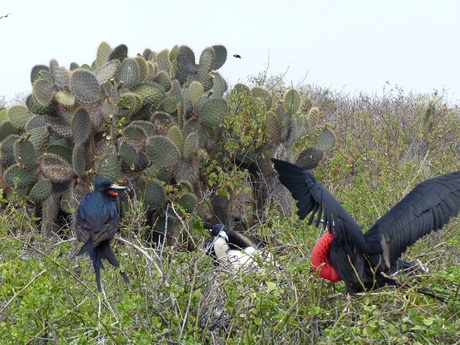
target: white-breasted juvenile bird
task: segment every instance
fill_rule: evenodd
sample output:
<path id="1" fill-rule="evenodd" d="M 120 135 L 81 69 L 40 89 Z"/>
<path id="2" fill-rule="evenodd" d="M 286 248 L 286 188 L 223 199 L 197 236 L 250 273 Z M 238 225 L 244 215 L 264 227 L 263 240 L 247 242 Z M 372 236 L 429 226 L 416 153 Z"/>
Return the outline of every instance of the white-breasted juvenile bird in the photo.
<path id="1" fill-rule="evenodd" d="M 258 259 L 267 262 L 273 261 L 270 253 L 261 241 L 255 238 L 232 230 L 223 224 L 215 224 L 210 231 L 213 238 L 212 242 L 207 245 L 207 254 L 215 258 L 217 264 L 222 264 L 225 266 L 230 266 L 235 269 L 244 268 L 259 268 Z"/>

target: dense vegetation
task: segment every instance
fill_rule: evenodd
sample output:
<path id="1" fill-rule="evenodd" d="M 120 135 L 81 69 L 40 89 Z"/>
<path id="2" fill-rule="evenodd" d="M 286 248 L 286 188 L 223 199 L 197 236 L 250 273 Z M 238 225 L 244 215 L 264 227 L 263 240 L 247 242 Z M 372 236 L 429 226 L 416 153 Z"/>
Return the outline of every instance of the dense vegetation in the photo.
<path id="1" fill-rule="evenodd" d="M 101 273 L 106 293 L 98 295 L 91 264 L 87 257 L 74 258 L 79 247 L 65 223 L 51 234 L 43 231 L 32 203 L 25 198 L 22 190 L 13 188 L 3 195 L 0 220 L 0 339 L 2 343 L 146 343 L 222 344 L 391 343 L 454 343 L 459 339 L 460 317 L 459 283 L 460 279 L 459 252 L 460 226 L 456 218 L 443 230 L 419 241 L 405 255 L 406 260 L 420 262 L 429 273 L 422 275 L 416 283 L 446 292 L 450 297 L 444 302 L 416 293 L 412 288 L 402 289 L 388 288 L 353 296 L 343 294 L 343 283 L 329 284 L 312 272 L 309 262 L 310 251 L 320 234 L 319 230 L 297 219 L 289 198 L 274 186 L 273 173 L 264 164 L 273 154 L 296 161 L 304 153 L 321 151 L 314 174 L 334 194 L 365 229 L 370 226 L 418 182 L 437 175 L 460 169 L 460 111 L 457 105 L 447 103 L 443 94 L 421 95 L 406 95 L 398 88 L 379 98 L 360 95 L 351 97 L 313 86 L 301 86 L 296 89 L 302 101 L 295 114 L 311 124 L 311 109 L 319 109 L 317 122 L 295 138 L 285 131 L 276 134 L 273 114 L 278 115 L 276 104 L 286 104 L 287 95 L 294 95 L 278 77 L 266 79 L 261 74 L 239 89 L 264 90 L 275 99 L 267 108 L 267 99 L 252 92 L 227 92 L 221 96 L 229 104 L 217 137 L 206 137 L 220 143 L 217 147 L 202 146 L 200 159 L 203 165 L 199 180 L 202 194 L 194 198 L 196 206 L 186 209 L 173 195 L 185 191 L 173 178 L 159 184 L 155 168 L 140 175 L 143 179 L 154 181 L 165 190 L 164 207 L 185 236 L 172 243 L 165 237 L 152 241 L 152 227 L 139 199 L 126 199 L 120 233 L 113 245 L 124 271 L 132 278 L 128 289 L 117 271 L 109 267 Z M 203 228 L 206 213 L 201 205 L 210 205 L 207 210 L 217 211 L 227 201 L 232 207 L 218 214 L 231 224 L 269 243 L 283 270 L 268 266 L 262 271 L 234 274 L 215 267 L 201 249 L 208 235 Z M 324 140 L 318 139 L 327 127 L 326 133 L 335 133 L 335 146 L 324 148 Z M 286 110 L 283 117 L 291 129 L 297 123 Z M 261 168 L 254 174 L 247 157 Z"/>

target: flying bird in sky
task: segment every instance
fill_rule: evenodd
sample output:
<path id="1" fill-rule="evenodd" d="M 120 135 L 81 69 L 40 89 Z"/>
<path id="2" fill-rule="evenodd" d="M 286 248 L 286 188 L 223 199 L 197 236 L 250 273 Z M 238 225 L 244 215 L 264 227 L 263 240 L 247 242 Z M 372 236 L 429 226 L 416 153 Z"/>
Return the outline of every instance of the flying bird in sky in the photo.
<path id="1" fill-rule="evenodd" d="M 398 203 L 384 215 L 365 233 L 343 206 L 317 181 L 312 173 L 288 162 L 272 159 L 281 183 L 288 188 L 297 203 L 299 219 L 303 219 L 309 215 L 309 224 L 315 223 L 317 227 L 322 223 L 328 230 L 320 239 L 312 251 L 312 264 L 320 276 L 331 281 L 344 280 L 348 292 L 355 293 L 380 287 L 386 285 L 401 285 L 392 275 L 397 271 L 399 263 L 407 267 L 407 263 L 399 259 L 406 249 L 422 237 L 433 231 L 441 230 L 460 210 L 460 171 L 447 174 L 426 180 L 418 185 Z"/>

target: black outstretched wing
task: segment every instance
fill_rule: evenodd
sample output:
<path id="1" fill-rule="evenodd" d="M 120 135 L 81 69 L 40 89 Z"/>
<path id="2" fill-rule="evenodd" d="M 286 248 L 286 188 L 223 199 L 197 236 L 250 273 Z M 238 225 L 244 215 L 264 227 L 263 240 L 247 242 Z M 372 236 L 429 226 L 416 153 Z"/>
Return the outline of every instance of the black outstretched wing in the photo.
<path id="1" fill-rule="evenodd" d="M 355 220 L 337 200 L 317 181 L 312 173 L 288 162 L 275 159 L 272 159 L 275 169 L 278 173 L 279 179 L 282 184 L 287 187 L 295 200 L 297 200 L 298 213 L 299 218 L 303 219 L 310 214 L 309 225 L 316 221 L 316 227 L 323 221 L 323 227 L 327 227 L 330 231 L 334 227 L 334 235 L 339 243 L 346 242 L 349 246 L 353 247 L 362 253 L 365 251 L 365 244 L 363 234 L 361 228 Z"/>
<path id="2" fill-rule="evenodd" d="M 387 213 L 379 219 L 365 235 L 366 242 L 368 246 L 370 254 L 376 254 L 383 251 L 384 259 L 390 260 L 389 264 L 394 268 L 397 260 L 405 250 L 419 239 L 429 233 L 440 229 L 449 222 L 450 218 L 457 215 L 460 210 L 460 171 L 457 171 L 424 181 L 418 185 Z"/>

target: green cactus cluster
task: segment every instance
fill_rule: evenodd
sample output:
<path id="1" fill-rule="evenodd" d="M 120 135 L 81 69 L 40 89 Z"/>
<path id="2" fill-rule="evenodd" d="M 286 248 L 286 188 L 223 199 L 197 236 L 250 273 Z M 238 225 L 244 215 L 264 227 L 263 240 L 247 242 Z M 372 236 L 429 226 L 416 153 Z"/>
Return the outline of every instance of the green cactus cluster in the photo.
<path id="1" fill-rule="evenodd" d="M 306 169 L 315 168 L 324 157 L 325 152 L 332 150 L 335 146 L 336 138 L 332 129 L 321 123 L 319 108 L 307 108 L 308 99 L 304 100 L 297 90 L 292 89 L 282 92 L 276 92 L 257 86 L 250 88 L 243 84 L 236 84 L 228 96 L 230 111 L 233 115 L 228 119 L 226 137 L 220 140 L 231 145 L 221 145 L 220 149 L 224 148 L 227 152 L 228 157 L 235 162 L 237 166 L 248 171 L 251 176 L 250 180 L 252 196 L 247 197 L 253 201 L 252 210 L 262 210 L 270 200 L 289 200 L 283 195 L 284 191 L 279 185 L 277 177 L 272 168 L 271 157 L 292 161 Z M 242 210 L 243 214 L 236 215 L 233 210 L 233 217 L 241 219 L 248 219 Z M 284 210 L 289 208 L 291 204 L 281 205 Z M 219 214 L 219 218 L 226 219 L 224 214 Z M 218 165 L 224 166 L 223 159 Z M 237 209 L 238 205 L 234 205 L 232 209 Z"/>
<path id="2" fill-rule="evenodd" d="M 24 104 L 0 110 L 0 187 L 5 189 L 7 198 L 14 196 L 24 197 L 43 208 L 42 223 L 45 233 L 55 232 L 56 218 L 60 211 L 71 212 L 89 189 L 93 176 L 102 175 L 114 180 L 125 179 L 133 187 L 135 194 L 145 208 L 156 233 L 163 230 L 161 224 L 174 227 L 176 212 L 192 212 L 199 209 L 210 179 L 208 167 L 212 161 L 225 168 L 229 163 L 222 152 L 223 142 L 228 139 L 225 126 L 232 111 L 226 94 L 228 85 L 218 71 L 226 63 L 227 53 L 226 48 L 218 44 L 204 49 L 198 58 L 188 46 L 177 46 L 157 52 L 148 49 L 134 57 L 128 56 L 128 48 L 123 44 L 113 48 L 104 41 L 98 48 L 93 63 L 80 65 L 73 63 L 67 68 L 59 65 L 55 59 L 48 64 L 32 67 L 31 76 L 32 91 Z M 311 108 L 307 114 L 302 113 L 302 98 L 296 90 L 288 90 L 283 97 L 257 86 L 252 88 L 238 83 L 229 94 L 254 98 L 263 118 L 261 129 L 263 139 L 253 151 L 242 149 L 234 155 L 240 162 L 268 161 L 261 165 L 270 166 L 268 158 L 280 152 L 289 152 L 305 140 L 308 144 L 296 161 L 304 167 L 315 167 L 326 151 L 335 146 L 335 136 L 332 130 L 320 124 L 319 109 Z"/>
<path id="3" fill-rule="evenodd" d="M 292 148 L 300 146 L 307 146 L 300 150 L 295 163 L 307 169 L 315 168 L 323 157 L 325 152 L 334 148 L 336 140 L 336 136 L 332 129 L 320 123 L 320 112 L 319 108 L 315 107 L 310 108 L 305 114 L 303 111 L 301 95 L 297 90 L 293 89 L 288 90 L 283 96 L 273 94 L 261 87 L 256 86 L 251 89 L 245 85 L 241 84 L 236 84 L 232 91 L 238 95 L 243 97 L 248 96 L 260 100 L 265 110 L 265 133 L 270 144 L 263 147 L 263 150 L 259 150 L 259 156 L 271 156 L 266 154 L 266 150 L 272 150 L 272 156 L 279 152 L 282 156 L 279 158 L 290 159 L 293 152 Z"/>
<path id="4" fill-rule="evenodd" d="M 52 218 L 58 213 L 56 208 L 68 209 L 64 202 L 81 199 L 88 190 L 94 175 L 102 175 L 112 179 L 123 178 L 130 181 L 143 196 L 146 207 L 159 210 L 171 201 L 176 202 L 189 212 L 196 207 L 198 198 L 192 189 L 175 194 L 169 192 L 180 181 L 186 181 L 192 186 L 197 183 L 199 171 L 197 156 L 199 149 L 205 150 L 205 143 L 223 120 L 227 109 L 227 103 L 223 97 L 228 86 L 217 70 L 226 62 L 227 53 L 224 46 L 214 46 L 204 49 L 196 63 L 194 52 L 187 46 L 177 46 L 157 52 L 148 49 L 134 57 L 128 56 L 128 49 L 124 44 L 113 48 L 105 41 L 99 45 L 94 63 L 79 65 L 73 62 L 69 68 L 61 66 L 53 58 L 48 65 L 38 65 L 32 68 L 31 75 L 32 92 L 25 104 L 0 110 L 0 148 L 2 153 L 0 163 L 0 184 L 10 191 L 19 190 L 35 204 L 43 204 L 46 210 L 42 217 Z M 53 224 L 54 219 L 46 219 L 42 224 Z"/>

